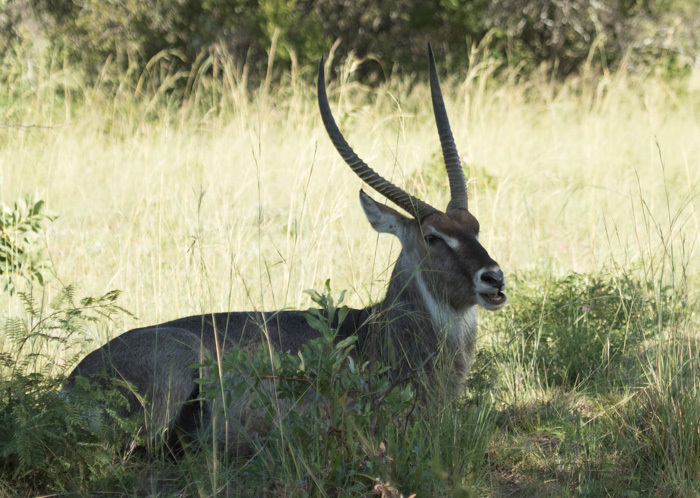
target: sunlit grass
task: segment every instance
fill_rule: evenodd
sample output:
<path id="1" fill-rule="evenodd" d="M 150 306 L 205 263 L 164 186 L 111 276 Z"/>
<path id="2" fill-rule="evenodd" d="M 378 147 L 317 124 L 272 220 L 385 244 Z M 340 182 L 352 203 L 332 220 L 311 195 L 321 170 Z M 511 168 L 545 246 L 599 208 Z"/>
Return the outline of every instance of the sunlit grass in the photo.
<path id="1" fill-rule="evenodd" d="M 479 359 L 471 389 L 483 398 L 484 412 L 447 408 L 435 435 L 426 420 L 419 423 L 411 441 L 438 452 L 434 470 L 455 488 L 492 493 L 614 493 L 629 489 L 686 494 L 699 480 L 682 472 L 699 468 L 697 390 L 699 193 L 700 175 L 700 93 L 693 82 L 625 74 L 585 75 L 560 83 L 543 74 L 524 75 L 484 61 L 463 74 L 444 77 L 443 88 L 455 138 L 469 172 L 469 206 L 482 225 L 481 241 L 506 272 L 513 304 L 497 316 L 482 314 Z M 217 57 L 189 74 L 144 75 L 136 84 L 106 76 L 96 87 L 83 84 L 78 72 L 53 61 L 16 62 L 0 88 L 0 127 L 0 199 L 7 203 L 34 191 L 59 218 L 48 226 L 44 242 L 56 273 L 48 294 L 74 282 L 82 295 L 101 295 L 113 288 L 124 291 L 118 303 L 135 314 L 92 329 L 98 344 L 128 328 L 210 311 L 307 307 L 310 303 L 304 289 L 320 289 L 328 278 L 336 290 L 349 289 L 345 302 L 360 307 L 381 299 L 399 243 L 371 230 L 356 199 L 362 184 L 341 161 L 324 132 L 315 101 L 315 68 L 306 68 L 268 88 L 248 92 L 230 60 Z M 347 63 L 329 89 L 332 108 L 343 132 L 359 155 L 383 175 L 440 208 L 446 205 L 448 193 L 426 82 L 400 79 L 373 90 L 354 83 Z M 460 449 L 445 442 L 446 427 L 469 427 L 478 414 L 479 441 L 489 447 L 484 466 L 459 477 L 460 466 L 438 468 Z M 188 485 L 213 494 L 233 471 L 206 462 L 207 470 Z M 21 314 L 19 299 L 1 295 L 3 314 Z M 586 295 L 603 304 L 594 320 Z M 402 477 L 400 459 L 393 478 Z"/>
<path id="2" fill-rule="evenodd" d="M 152 99 L 122 88 L 71 90 L 72 103 L 63 105 L 55 96 L 53 108 L 42 113 L 41 87 L 71 80 L 71 73 L 47 74 L 35 91 L 28 90 L 2 120 L 56 128 L 2 128 L 2 198 L 9 201 L 28 191 L 37 191 L 60 216 L 46 241 L 61 280 L 77 282 L 88 293 L 115 287 L 124 290 L 124 304 L 147 323 L 202 310 L 295 307 L 305 304 L 304 290 L 331 278 L 335 288 L 349 288 L 352 305 L 379 297 L 386 277 L 393 240 L 376 240 L 356 202 L 360 181 L 339 161 L 318 119 L 313 88 L 315 78 L 310 67 L 292 88 L 285 83 L 247 99 L 224 82 L 217 88 L 208 80 L 199 80 L 182 107 L 168 101 L 166 93 Z M 645 219 L 679 215 L 667 237 L 694 240 L 700 228 L 697 211 L 700 97 L 676 84 L 622 75 L 557 84 L 542 78 L 499 81 L 478 66 L 466 78 L 447 78 L 444 86 L 456 141 L 470 171 L 470 208 L 482 223 L 484 243 L 507 273 L 545 267 L 556 273 L 598 271 L 613 260 L 633 264 L 656 250 L 656 235 Z M 343 129 L 355 149 L 377 170 L 438 206 L 446 204 L 445 178 L 425 84 L 397 83 L 371 91 L 350 83 L 331 87 L 331 99 Z M 689 268 L 691 280 L 697 278 L 697 269 Z"/>

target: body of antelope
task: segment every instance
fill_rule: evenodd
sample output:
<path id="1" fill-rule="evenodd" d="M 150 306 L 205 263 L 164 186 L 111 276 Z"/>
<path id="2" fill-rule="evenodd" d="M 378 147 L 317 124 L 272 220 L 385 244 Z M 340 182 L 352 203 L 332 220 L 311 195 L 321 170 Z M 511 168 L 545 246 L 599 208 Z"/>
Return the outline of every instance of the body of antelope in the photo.
<path id="1" fill-rule="evenodd" d="M 425 365 L 427 383 L 431 381 L 431 373 L 437 364 L 447 365 L 447 381 L 454 387 L 463 383 L 472 360 L 476 337 L 476 305 L 492 311 L 499 309 L 506 303 L 504 274 L 478 240 L 479 223 L 468 209 L 466 183 L 444 106 L 432 51 L 429 47 L 431 97 L 450 186 L 451 198 L 444 212 L 418 199 L 384 179 L 362 161 L 349 146 L 334 121 L 326 95 L 323 60 L 320 65 L 318 79 L 318 101 L 322 119 L 331 140 L 343 159 L 366 184 L 407 213 L 403 214 L 360 191 L 360 203 L 369 222 L 377 232 L 392 234 L 400 240 L 402 250 L 396 262 L 384 299 L 368 308 L 351 309 L 338 331 L 337 341 L 356 334 L 358 355 L 371 356 L 388 363 L 397 374 Z M 210 402 L 201 401 L 197 379 L 201 373 L 190 366 L 201 362 L 205 350 L 219 356 L 232 348 L 255 349 L 265 341 L 279 351 L 297 351 L 308 340 L 319 335 L 309 326 L 301 311 L 275 311 L 271 312 L 229 312 L 187 317 L 126 332 L 86 356 L 69 376 L 68 390 L 77 376 L 123 379 L 132 385 L 135 392 L 128 390 L 129 414 L 142 414 L 146 429 L 173 434 L 179 432 L 195 434 L 211 424 L 214 410 Z M 230 447 L 239 448 L 251 431 L 265 431 L 264 427 L 248 411 L 245 399 L 233 400 L 227 416 Z"/>

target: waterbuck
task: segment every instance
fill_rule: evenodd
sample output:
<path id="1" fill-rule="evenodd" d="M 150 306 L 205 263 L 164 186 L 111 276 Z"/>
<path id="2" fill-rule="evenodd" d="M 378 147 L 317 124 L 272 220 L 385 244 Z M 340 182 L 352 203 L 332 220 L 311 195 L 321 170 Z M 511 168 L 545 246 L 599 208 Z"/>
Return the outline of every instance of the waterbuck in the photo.
<path id="1" fill-rule="evenodd" d="M 504 274 L 478 240 L 479 223 L 468 210 L 466 182 L 449 124 L 438 80 L 433 53 L 429 46 L 430 84 L 433 107 L 449 181 L 451 198 L 444 213 L 411 195 L 380 176 L 354 153 L 337 127 L 327 101 L 323 59 L 318 72 L 318 105 L 327 133 L 342 158 L 365 183 L 406 212 L 406 216 L 360 192 L 360 204 L 375 231 L 396 235 L 402 246 L 383 300 L 365 309 L 352 309 L 338 331 L 338 341 L 356 334 L 358 354 L 387 362 L 398 376 L 423 366 L 428 380 L 438 366 L 447 366 L 446 379 L 451 386 L 459 386 L 464 380 L 472 360 L 476 335 L 476 306 L 498 311 L 506 303 Z M 183 318 L 126 332 L 85 357 L 70 375 L 68 388 L 78 376 L 122 379 L 131 384 L 137 393 L 128 392 L 129 414 L 143 417 L 145 429 L 171 435 L 177 433 L 195 434 L 212 424 L 214 409 L 210 402 L 201 400 L 197 379 L 201 373 L 190 365 L 200 363 L 205 349 L 218 357 L 234 347 L 253 350 L 266 341 L 277 350 L 297 352 L 304 342 L 319 335 L 309 326 L 302 311 L 214 313 Z M 233 400 L 227 415 L 229 446 L 239 447 L 250 431 L 265 430 L 246 407 L 246 400 Z"/>

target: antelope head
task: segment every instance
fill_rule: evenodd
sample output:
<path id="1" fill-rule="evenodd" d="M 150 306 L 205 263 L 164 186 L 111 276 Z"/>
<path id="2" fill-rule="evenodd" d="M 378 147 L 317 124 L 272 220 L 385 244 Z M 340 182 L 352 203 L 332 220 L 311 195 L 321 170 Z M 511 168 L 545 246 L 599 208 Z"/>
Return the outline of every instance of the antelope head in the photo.
<path id="1" fill-rule="evenodd" d="M 335 123 L 326 94 L 323 59 L 320 64 L 318 79 L 318 100 L 323 123 L 335 147 L 343 159 L 359 177 L 376 191 L 412 216 L 408 217 L 385 205 L 379 203 L 360 190 L 360 201 L 366 216 L 376 231 L 396 235 L 401 240 L 402 250 L 394 272 L 413 272 L 418 288 L 433 316 L 447 308 L 449 315 L 462 314 L 477 304 L 488 310 L 498 310 L 505 305 L 507 298 L 504 293 L 505 281 L 503 273 L 498 265 L 479 242 L 479 222 L 468 210 L 466 182 L 446 112 L 437 74 L 433 52 L 429 45 L 430 82 L 432 102 L 450 187 L 451 198 L 444 213 L 391 183 L 373 170 L 352 150 Z"/>

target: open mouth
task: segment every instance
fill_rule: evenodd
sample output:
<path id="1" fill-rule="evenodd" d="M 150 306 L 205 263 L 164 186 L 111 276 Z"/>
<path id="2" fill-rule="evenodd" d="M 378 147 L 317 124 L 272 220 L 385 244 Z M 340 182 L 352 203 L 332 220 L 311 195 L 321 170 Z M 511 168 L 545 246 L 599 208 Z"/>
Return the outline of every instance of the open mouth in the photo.
<path id="1" fill-rule="evenodd" d="M 495 306 L 499 306 L 505 303 L 507 298 L 504 293 L 499 291 L 494 293 L 480 293 L 479 295 L 489 304 Z"/>

